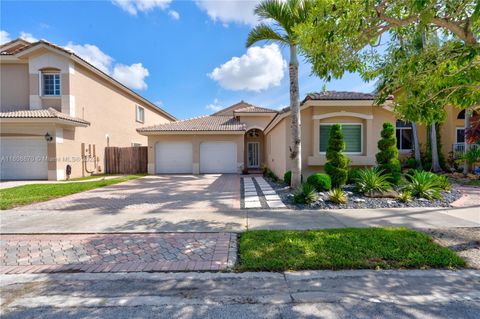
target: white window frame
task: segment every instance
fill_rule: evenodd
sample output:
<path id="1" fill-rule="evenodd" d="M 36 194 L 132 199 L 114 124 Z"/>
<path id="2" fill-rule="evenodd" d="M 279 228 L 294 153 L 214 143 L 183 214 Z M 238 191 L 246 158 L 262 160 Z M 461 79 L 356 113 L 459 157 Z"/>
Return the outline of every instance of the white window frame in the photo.
<path id="1" fill-rule="evenodd" d="M 413 134 L 412 127 L 396 127 L 395 135 L 397 130 L 410 130 L 412 133 L 412 146 L 413 144 Z M 405 148 L 400 148 L 397 150 L 401 153 L 406 152 L 404 153 L 410 152 L 414 149 L 413 148 L 407 149 Z M 402 142 L 400 138 L 400 141 L 400 147 L 402 147 Z M 401 132 L 400 134 L 400 137 L 402 136 Z"/>
<path id="2" fill-rule="evenodd" d="M 133 142 L 131 144 L 132 147 L 140 147 L 143 145 L 141 143 Z"/>
<path id="3" fill-rule="evenodd" d="M 458 130 L 464 130 L 464 135 L 465 133 L 465 127 L 461 126 L 463 127 L 457 126 L 455 130 L 455 144 L 460 144 L 465 142 L 458 142 Z M 464 139 L 465 141 L 465 136 Z"/>
<path id="4" fill-rule="evenodd" d="M 145 108 L 139 105 L 136 105 L 135 112 L 135 116 L 136 122 L 143 123 L 145 123 Z M 142 119 L 139 119 L 139 110 L 142 110 Z"/>
<path id="5" fill-rule="evenodd" d="M 61 75 L 60 72 L 40 72 L 41 76 L 40 77 L 40 84 L 39 86 L 41 91 L 40 92 L 40 96 L 45 97 L 61 97 L 62 91 L 61 79 Z M 59 79 L 59 94 L 45 94 L 44 87 L 44 76 L 47 75 L 58 75 Z M 54 91 L 56 91 L 55 82 L 54 80 Z"/>
<path id="6" fill-rule="evenodd" d="M 317 129 L 319 133 L 318 146 L 320 151 L 320 143 L 321 139 L 320 134 L 320 126 L 324 125 L 325 126 L 331 126 L 337 124 L 341 125 L 339 126 L 346 125 L 360 125 L 361 129 L 361 138 L 360 145 L 361 143 L 361 148 L 360 152 L 347 152 L 343 151 L 342 153 L 344 154 L 351 155 L 362 155 L 364 150 L 364 130 L 363 123 L 345 123 L 341 122 L 343 123 L 319 123 L 319 125 Z M 326 152 L 319 151 L 319 154 L 324 155 L 326 155 Z"/>

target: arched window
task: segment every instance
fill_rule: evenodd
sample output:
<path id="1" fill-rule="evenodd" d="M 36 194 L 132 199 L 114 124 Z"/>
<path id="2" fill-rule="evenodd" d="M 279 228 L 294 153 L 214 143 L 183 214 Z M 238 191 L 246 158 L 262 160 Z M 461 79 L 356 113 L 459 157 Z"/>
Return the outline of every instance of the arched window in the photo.
<path id="1" fill-rule="evenodd" d="M 409 151 L 413 149 L 413 137 L 412 126 L 411 122 L 406 122 L 398 120 L 396 122 L 396 131 L 397 145 L 397 149 L 403 151 Z"/>

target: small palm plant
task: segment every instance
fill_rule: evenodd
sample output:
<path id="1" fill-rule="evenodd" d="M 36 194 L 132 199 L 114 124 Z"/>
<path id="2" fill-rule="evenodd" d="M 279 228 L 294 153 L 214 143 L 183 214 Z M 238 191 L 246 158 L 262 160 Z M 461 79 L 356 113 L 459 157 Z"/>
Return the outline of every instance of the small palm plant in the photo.
<path id="1" fill-rule="evenodd" d="M 410 182 L 408 183 L 407 187 L 413 196 L 421 198 L 430 199 L 437 199 L 441 198 L 442 185 L 439 181 L 438 176 L 433 173 L 426 171 L 418 171 L 414 170 L 413 173 L 409 174 L 408 178 Z"/>
<path id="2" fill-rule="evenodd" d="M 316 202 L 318 199 L 318 195 L 314 186 L 308 183 L 306 183 L 301 186 L 297 188 L 295 192 L 293 197 L 293 201 L 294 203 L 303 204 L 310 204 Z"/>
<path id="3" fill-rule="evenodd" d="M 358 171 L 355 180 L 356 189 L 360 192 L 368 195 L 372 195 L 375 193 L 382 193 L 387 191 L 391 189 L 392 185 L 389 180 L 391 180 L 390 174 L 384 174 L 384 171 L 378 168 L 366 168 Z"/>
<path id="4" fill-rule="evenodd" d="M 406 203 L 411 201 L 412 199 L 412 195 L 410 191 L 406 189 L 402 191 L 401 191 L 398 196 L 397 199 L 401 201 L 402 202 Z"/>
<path id="5" fill-rule="evenodd" d="M 329 198 L 328 196 L 329 201 L 330 201 L 337 204 L 343 204 L 347 203 L 347 195 L 339 188 L 333 188 L 328 194 Z"/>

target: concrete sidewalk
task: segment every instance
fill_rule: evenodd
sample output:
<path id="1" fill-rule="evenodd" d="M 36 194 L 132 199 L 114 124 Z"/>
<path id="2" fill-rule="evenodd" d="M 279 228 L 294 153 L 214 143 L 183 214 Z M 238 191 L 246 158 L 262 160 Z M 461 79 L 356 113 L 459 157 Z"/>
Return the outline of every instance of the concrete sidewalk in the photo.
<path id="1" fill-rule="evenodd" d="M 161 211 L 155 210 L 125 209 L 121 211 L 95 208 L 78 211 L 55 210 L 51 211 L 33 210 L 16 210 L 4 211 L 0 213 L 0 230 L 2 234 L 15 233 L 106 233 L 129 232 L 242 232 L 248 229 L 316 229 L 350 227 L 393 226 L 404 226 L 414 228 L 480 227 L 480 206 L 453 208 L 393 208 L 369 209 L 313 210 L 221 210 L 217 211 L 187 210 L 169 210 Z"/>
<path id="2" fill-rule="evenodd" d="M 27 317 L 46 318 L 202 318 L 477 318 L 480 311 L 480 271 L 464 270 L 458 271 L 436 270 L 388 271 L 361 270 L 357 271 L 315 271 L 276 273 L 183 273 L 151 274 L 147 273 L 125 274 L 60 274 L 38 275 L 1 275 L 2 318 L 23 318 Z"/>

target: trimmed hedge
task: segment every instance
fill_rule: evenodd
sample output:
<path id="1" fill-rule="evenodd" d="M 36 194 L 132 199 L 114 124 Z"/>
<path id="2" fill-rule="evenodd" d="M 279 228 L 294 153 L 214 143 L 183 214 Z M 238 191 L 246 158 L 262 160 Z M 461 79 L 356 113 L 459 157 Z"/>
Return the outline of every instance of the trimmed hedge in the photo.
<path id="1" fill-rule="evenodd" d="M 321 173 L 314 173 L 307 178 L 307 183 L 313 185 L 317 191 L 326 191 L 331 189 L 331 179 L 329 175 Z"/>

